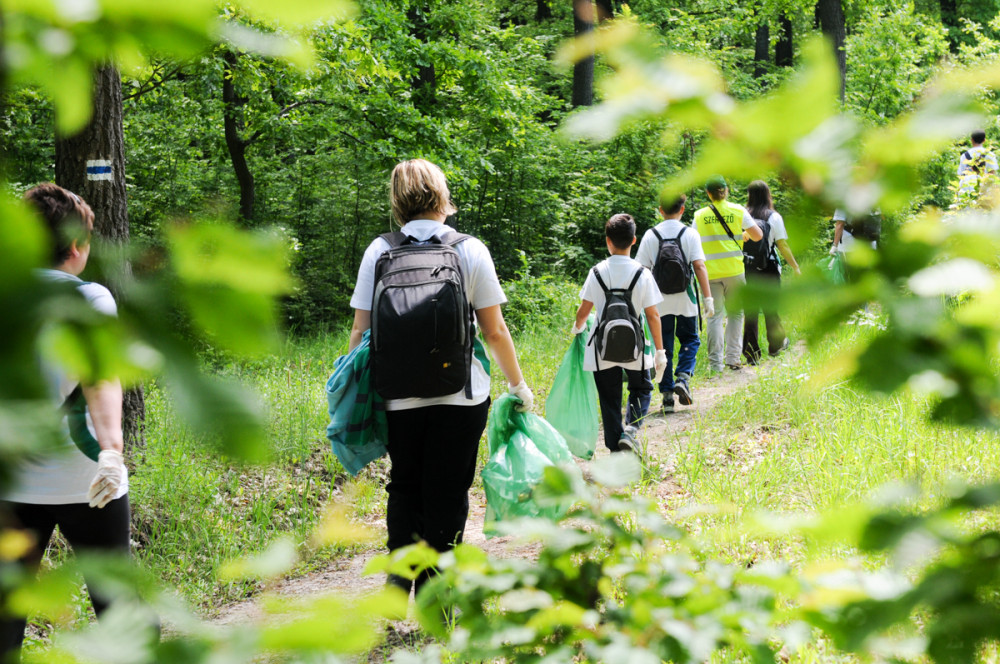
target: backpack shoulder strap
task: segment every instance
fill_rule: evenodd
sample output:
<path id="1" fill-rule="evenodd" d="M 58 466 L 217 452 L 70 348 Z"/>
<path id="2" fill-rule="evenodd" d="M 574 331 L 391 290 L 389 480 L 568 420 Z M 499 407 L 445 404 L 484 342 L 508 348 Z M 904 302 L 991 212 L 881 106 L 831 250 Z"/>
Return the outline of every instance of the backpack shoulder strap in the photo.
<path id="1" fill-rule="evenodd" d="M 625 290 L 626 293 L 629 299 L 631 299 L 632 292 L 643 272 L 647 268 L 640 266 L 637 270 L 629 285 Z"/>
<path id="2" fill-rule="evenodd" d="M 454 247 L 458 244 L 468 239 L 472 236 L 454 231 L 450 231 L 438 237 L 442 244 Z"/>
<path id="3" fill-rule="evenodd" d="M 971 154 L 969 150 L 966 150 L 966 151 L 962 153 L 962 157 L 966 160 L 970 160 L 972 159 Z"/>
<path id="4" fill-rule="evenodd" d="M 664 239 L 656 229 L 654 226 L 651 230 L 654 235 L 661 244 Z"/>
<path id="5" fill-rule="evenodd" d="M 610 292 L 610 290 L 601 277 L 599 273 L 598 266 L 595 266 L 592 271 L 599 285 L 602 289 L 607 297 Z"/>
<path id="6" fill-rule="evenodd" d="M 723 217 L 714 204 L 710 204 L 709 206 L 724 229 L 727 234 L 733 242 L 740 246 L 740 243 L 736 239 L 733 233 Z"/>
<path id="7" fill-rule="evenodd" d="M 407 243 L 409 236 L 400 231 L 381 234 L 380 237 L 390 245 L 390 248 L 397 248 Z"/>
<path id="8" fill-rule="evenodd" d="M 683 226 L 675 238 L 679 242 L 681 238 L 689 227 L 681 225 Z M 683 249 L 682 252 L 683 254 Z"/>

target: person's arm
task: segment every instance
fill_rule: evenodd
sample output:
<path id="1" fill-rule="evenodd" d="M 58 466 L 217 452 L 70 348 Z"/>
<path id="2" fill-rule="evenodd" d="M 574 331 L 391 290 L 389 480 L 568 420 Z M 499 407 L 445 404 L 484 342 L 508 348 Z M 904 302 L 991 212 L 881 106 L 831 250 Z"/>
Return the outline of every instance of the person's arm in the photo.
<path id="1" fill-rule="evenodd" d="M 350 339 L 348 353 L 361 343 L 363 333 L 371 328 L 371 312 L 367 310 L 355 309 L 355 313 L 350 334 Z"/>
<path id="2" fill-rule="evenodd" d="M 845 223 L 843 220 L 835 220 L 835 230 L 833 244 L 829 253 L 832 255 L 836 254 L 838 246 L 840 245 Z"/>
<path id="3" fill-rule="evenodd" d="M 582 300 L 575 317 L 575 325 L 573 329 L 582 330 L 590 313 L 593 309 L 594 303 L 586 299 Z"/>
<path id="4" fill-rule="evenodd" d="M 120 381 L 116 379 L 101 381 L 91 386 L 82 385 L 82 391 L 85 398 L 98 444 L 101 450 L 112 450 L 119 453 L 123 453 L 122 410 L 123 391 Z"/>
<path id="5" fill-rule="evenodd" d="M 662 332 L 660 318 L 656 305 L 649 305 L 644 310 L 649 328 L 652 335 L 655 349 L 658 351 L 663 351 Z"/>
<path id="6" fill-rule="evenodd" d="M 700 286 L 703 298 L 712 298 L 711 294 L 706 266 L 704 260 L 694 260 L 692 263 L 697 280 Z"/>
<path id="7" fill-rule="evenodd" d="M 763 233 L 761 228 L 753 219 L 749 212 L 744 209 L 742 222 L 743 234 L 742 238 L 745 243 L 747 240 L 760 241 L 763 237 Z"/>
<path id="8" fill-rule="evenodd" d="M 496 362 L 510 385 L 515 386 L 523 382 L 523 375 L 520 368 L 512 338 L 503 317 L 500 305 L 499 304 L 476 310 L 476 317 L 484 340 L 489 347 Z"/>
<path id="9" fill-rule="evenodd" d="M 776 241 L 776 245 L 783 258 L 792 268 L 796 275 L 800 275 L 801 271 L 799 266 L 795 259 L 791 249 L 786 239 L 781 239 Z"/>

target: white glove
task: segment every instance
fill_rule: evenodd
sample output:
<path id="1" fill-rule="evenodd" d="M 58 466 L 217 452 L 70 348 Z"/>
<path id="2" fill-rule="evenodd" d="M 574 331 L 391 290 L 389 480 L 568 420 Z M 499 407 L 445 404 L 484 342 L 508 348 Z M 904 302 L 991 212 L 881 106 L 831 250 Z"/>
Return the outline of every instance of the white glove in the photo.
<path id="1" fill-rule="evenodd" d="M 514 407 L 519 412 L 525 412 L 530 411 L 533 405 L 534 397 L 532 392 L 523 379 L 518 385 L 509 385 L 509 394 L 510 394 L 521 401 L 521 405 Z"/>
<path id="2" fill-rule="evenodd" d="M 707 297 L 702 300 L 703 306 L 704 314 L 706 318 L 710 318 L 715 315 L 714 298 L 710 297 Z"/>
<path id="3" fill-rule="evenodd" d="M 654 366 L 655 366 L 654 384 L 659 384 L 662 379 L 667 366 L 666 349 L 658 349 L 655 354 Z"/>
<path id="4" fill-rule="evenodd" d="M 88 491 L 89 507 L 103 508 L 112 500 L 125 479 L 127 472 L 123 462 L 122 454 L 116 450 L 106 449 L 99 452 L 97 473 L 91 483 Z"/>
<path id="5" fill-rule="evenodd" d="M 838 255 L 837 254 L 837 245 L 833 245 L 829 251 L 829 255 L 834 256 Z"/>
<path id="6" fill-rule="evenodd" d="M 570 334 L 576 335 L 582 333 L 586 328 L 586 319 L 582 326 L 576 327 L 575 321 Z"/>

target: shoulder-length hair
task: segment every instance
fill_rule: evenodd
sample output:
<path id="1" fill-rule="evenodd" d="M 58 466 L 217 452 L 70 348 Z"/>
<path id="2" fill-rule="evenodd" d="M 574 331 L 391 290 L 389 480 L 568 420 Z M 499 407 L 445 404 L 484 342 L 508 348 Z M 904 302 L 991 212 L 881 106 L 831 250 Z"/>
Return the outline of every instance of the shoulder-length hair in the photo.
<path id="1" fill-rule="evenodd" d="M 450 198 L 450 192 L 444 174 L 438 166 L 424 159 L 414 159 L 397 164 L 392 172 L 390 182 L 390 200 L 392 212 L 396 221 L 401 225 L 419 217 L 423 213 L 437 213 L 449 216 L 458 212 Z"/>
<path id="2" fill-rule="evenodd" d="M 755 180 L 749 184 L 747 190 L 748 194 L 747 205 L 747 210 L 753 218 L 763 220 L 767 218 L 767 214 L 769 210 L 774 210 L 773 202 L 770 190 L 767 184 L 762 180 Z"/>

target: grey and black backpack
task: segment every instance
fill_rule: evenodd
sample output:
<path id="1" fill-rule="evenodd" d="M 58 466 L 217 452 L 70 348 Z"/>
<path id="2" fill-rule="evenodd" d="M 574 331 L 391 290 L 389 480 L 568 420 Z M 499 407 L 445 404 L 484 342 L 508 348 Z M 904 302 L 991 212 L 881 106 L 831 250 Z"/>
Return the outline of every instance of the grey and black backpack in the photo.
<path id="1" fill-rule="evenodd" d="M 691 281 L 691 266 L 684 253 L 681 243 L 681 239 L 688 227 L 683 227 L 674 238 L 664 238 L 654 227 L 652 231 L 659 242 L 657 254 L 652 270 L 653 276 L 661 293 L 666 294 L 673 294 L 686 292 Z"/>
<path id="2" fill-rule="evenodd" d="M 381 236 L 391 247 L 376 260 L 375 283 L 371 312 L 371 340 L 373 379 L 376 392 L 385 399 L 417 397 L 426 398 L 449 395 L 465 389 L 466 398 L 471 398 L 471 375 L 473 340 L 475 333 L 472 309 L 465 292 L 465 280 L 456 246 L 471 236 L 453 232 L 421 242 L 401 232 L 393 232 Z"/>
<path id="3" fill-rule="evenodd" d="M 605 296 L 605 305 L 592 334 L 598 369 L 601 362 L 628 363 L 639 359 L 644 352 L 645 340 L 643 325 L 632 304 L 632 293 L 645 268 L 639 267 L 627 288 L 622 289 L 608 288 L 595 265 L 593 273 Z"/>

